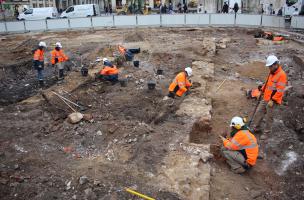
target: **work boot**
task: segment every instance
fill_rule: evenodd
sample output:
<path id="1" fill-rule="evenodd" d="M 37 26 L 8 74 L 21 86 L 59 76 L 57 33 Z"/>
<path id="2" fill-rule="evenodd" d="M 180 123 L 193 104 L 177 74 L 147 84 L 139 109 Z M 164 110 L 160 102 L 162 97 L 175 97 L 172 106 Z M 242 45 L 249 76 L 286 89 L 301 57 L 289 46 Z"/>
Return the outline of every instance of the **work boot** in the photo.
<path id="1" fill-rule="evenodd" d="M 44 87 L 44 81 L 43 80 L 39 80 L 39 85 L 40 87 Z"/>

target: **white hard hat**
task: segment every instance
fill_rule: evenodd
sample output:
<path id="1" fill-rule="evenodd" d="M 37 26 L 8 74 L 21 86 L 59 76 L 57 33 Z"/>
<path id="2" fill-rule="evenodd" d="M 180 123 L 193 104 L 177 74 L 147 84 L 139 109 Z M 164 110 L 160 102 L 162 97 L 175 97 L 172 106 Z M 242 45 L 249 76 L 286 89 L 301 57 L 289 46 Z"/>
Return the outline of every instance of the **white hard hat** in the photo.
<path id="1" fill-rule="evenodd" d="M 190 67 L 186 67 L 185 70 L 187 72 L 188 76 L 192 76 L 192 69 Z"/>
<path id="2" fill-rule="evenodd" d="M 269 57 L 268 55 L 266 62 L 266 66 L 269 67 L 273 65 L 274 63 L 279 62 L 278 58 L 276 56 L 272 55 L 270 55 Z"/>
<path id="3" fill-rule="evenodd" d="M 44 47 L 46 47 L 46 43 L 41 41 L 40 43 L 39 41 L 39 46 Z"/>
<path id="4" fill-rule="evenodd" d="M 60 42 L 56 42 L 55 46 L 61 48 L 62 48 L 62 46 Z"/>
<path id="5" fill-rule="evenodd" d="M 108 59 L 107 58 L 103 58 L 103 62 L 108 61 Z"/>
<path id="6" fill-rule="evenodd" d="M 245 125 L 243 119 L 240 117 L 236 116 L 232 118 L 230 125 L 230 127 L 233 127 L 238 126 L 240 128 Z"/>

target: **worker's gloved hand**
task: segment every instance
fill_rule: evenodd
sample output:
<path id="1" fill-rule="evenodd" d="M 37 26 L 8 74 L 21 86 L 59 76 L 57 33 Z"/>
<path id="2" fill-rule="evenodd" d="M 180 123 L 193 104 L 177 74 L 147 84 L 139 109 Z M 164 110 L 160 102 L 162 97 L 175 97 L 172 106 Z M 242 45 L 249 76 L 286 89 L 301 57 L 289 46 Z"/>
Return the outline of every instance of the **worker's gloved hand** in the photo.
<path id="1" fill-rule="evenodd" d="M 262 89 L 262 85 L 259 85 L 258 88 L 259 91 L 263 90 Z"/>
<path id="2" fill-rule="evenodd" d="M 55 63 L 58 63 L 59 59 L 58 61 L 58 58 L 55 58 Z"/>
<path id="3" fill-rule="evenodd" d="M 272 108 L 274 103 L 273 100 L 270 100 L 267 105 L 269 108 Z"/>

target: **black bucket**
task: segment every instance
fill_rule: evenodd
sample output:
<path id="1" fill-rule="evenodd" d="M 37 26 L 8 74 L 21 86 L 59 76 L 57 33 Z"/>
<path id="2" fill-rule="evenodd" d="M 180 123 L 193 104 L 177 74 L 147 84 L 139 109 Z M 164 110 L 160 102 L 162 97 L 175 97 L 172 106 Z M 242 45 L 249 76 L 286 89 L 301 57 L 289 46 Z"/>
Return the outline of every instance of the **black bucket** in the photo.
<path id="1" fill-rule="evenodd" d="M 127 79 L 121 79 L 119 80 L 121 87 L 127 87 Z"/>
<path id="2" fill-rule="evenodd" d="M 134 68 L 135 67 L 139 68 L 137 67 L 139 67 L 139 63 L 141 62 L 138 61 L 133 61 Z"/>
<path id="3" fill-rule="evenodd" d="M 84 67 L 83 68 L 82 66 L 81 71 L 82 76 L 88 76 L 88 68 Z"/>
<path id="4" fill-rule="evenodd" d="M 128 49 L 131 53 L 136 54 L 140 53 L 140 48 L 130 48 L 132 49 Z"/>
<path id="5" fill-rule="evenodd" d="M 156 86 L 156 82 L 152 80 L 150 81 L 148 81 L 148 89 L 150 90 L 154 90 Z"/>
<path id="6" fill-rule="evenodd" d="M 157 69 L 157 75 L 163 75 L 163 70 L 161 69 Z"/>

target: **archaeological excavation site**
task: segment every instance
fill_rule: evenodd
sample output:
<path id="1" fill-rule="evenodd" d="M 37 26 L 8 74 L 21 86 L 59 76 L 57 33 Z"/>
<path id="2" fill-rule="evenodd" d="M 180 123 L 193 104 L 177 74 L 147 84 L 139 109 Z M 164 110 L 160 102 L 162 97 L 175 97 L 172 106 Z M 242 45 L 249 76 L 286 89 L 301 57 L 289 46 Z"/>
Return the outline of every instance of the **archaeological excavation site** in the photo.
<path id="1" fill-rule="evenodd" d="M 304 199 L 304 39 L 303 33 L 285 30 L 229 27 L 161 28 L 111 28 L 100 30 L 81 30 L 0 35 L 1 46 L 0 57 L 0 200 L 122 200 L 141 199 L 174 200 L 225 200 Z M 250 91 L 267 82 L 269 70 L 265 65 L 268 55 L 278 56 L 279 64 L 286 74 L 288 79 L 281 104 L 274 112 L 271 132 L 264 137 L 265 133 L 251 131 L 256 138 L 259 149 L 256 164 L 242 173 L 233 172 L 222 153 L 223 143 L 221 136 L 228 136 L 231 130 L 231 119 L 236 116 L 244 117 L 244 123 L 250 123 L 260 99 L 251 97 Z M 192 75 L 188 77 L 191 85 L 183 96 L 168 97 L 170 84 L 176 82 L 176 74 L 185 73 L 185 68 L 191 68 Z M 67 57 L 64 67 L 64 80 L 59 80 L 51 56 L 56 42 L 60 42 Z M 43 85 L 37 79 L 37 71 L 33 66 L 33 53 L 41 40 L 47 44 L 44 53 Z M 117 67 L 119 80 L 112 82 L 98 78 L 105 65 L 104 58 Z M 284 40 L 274 41 L 258 35 L 265 33 L 278 33 L 284 36 Z M 130 59 L 122 56 L 120 46 L 133 51 Z"/>

